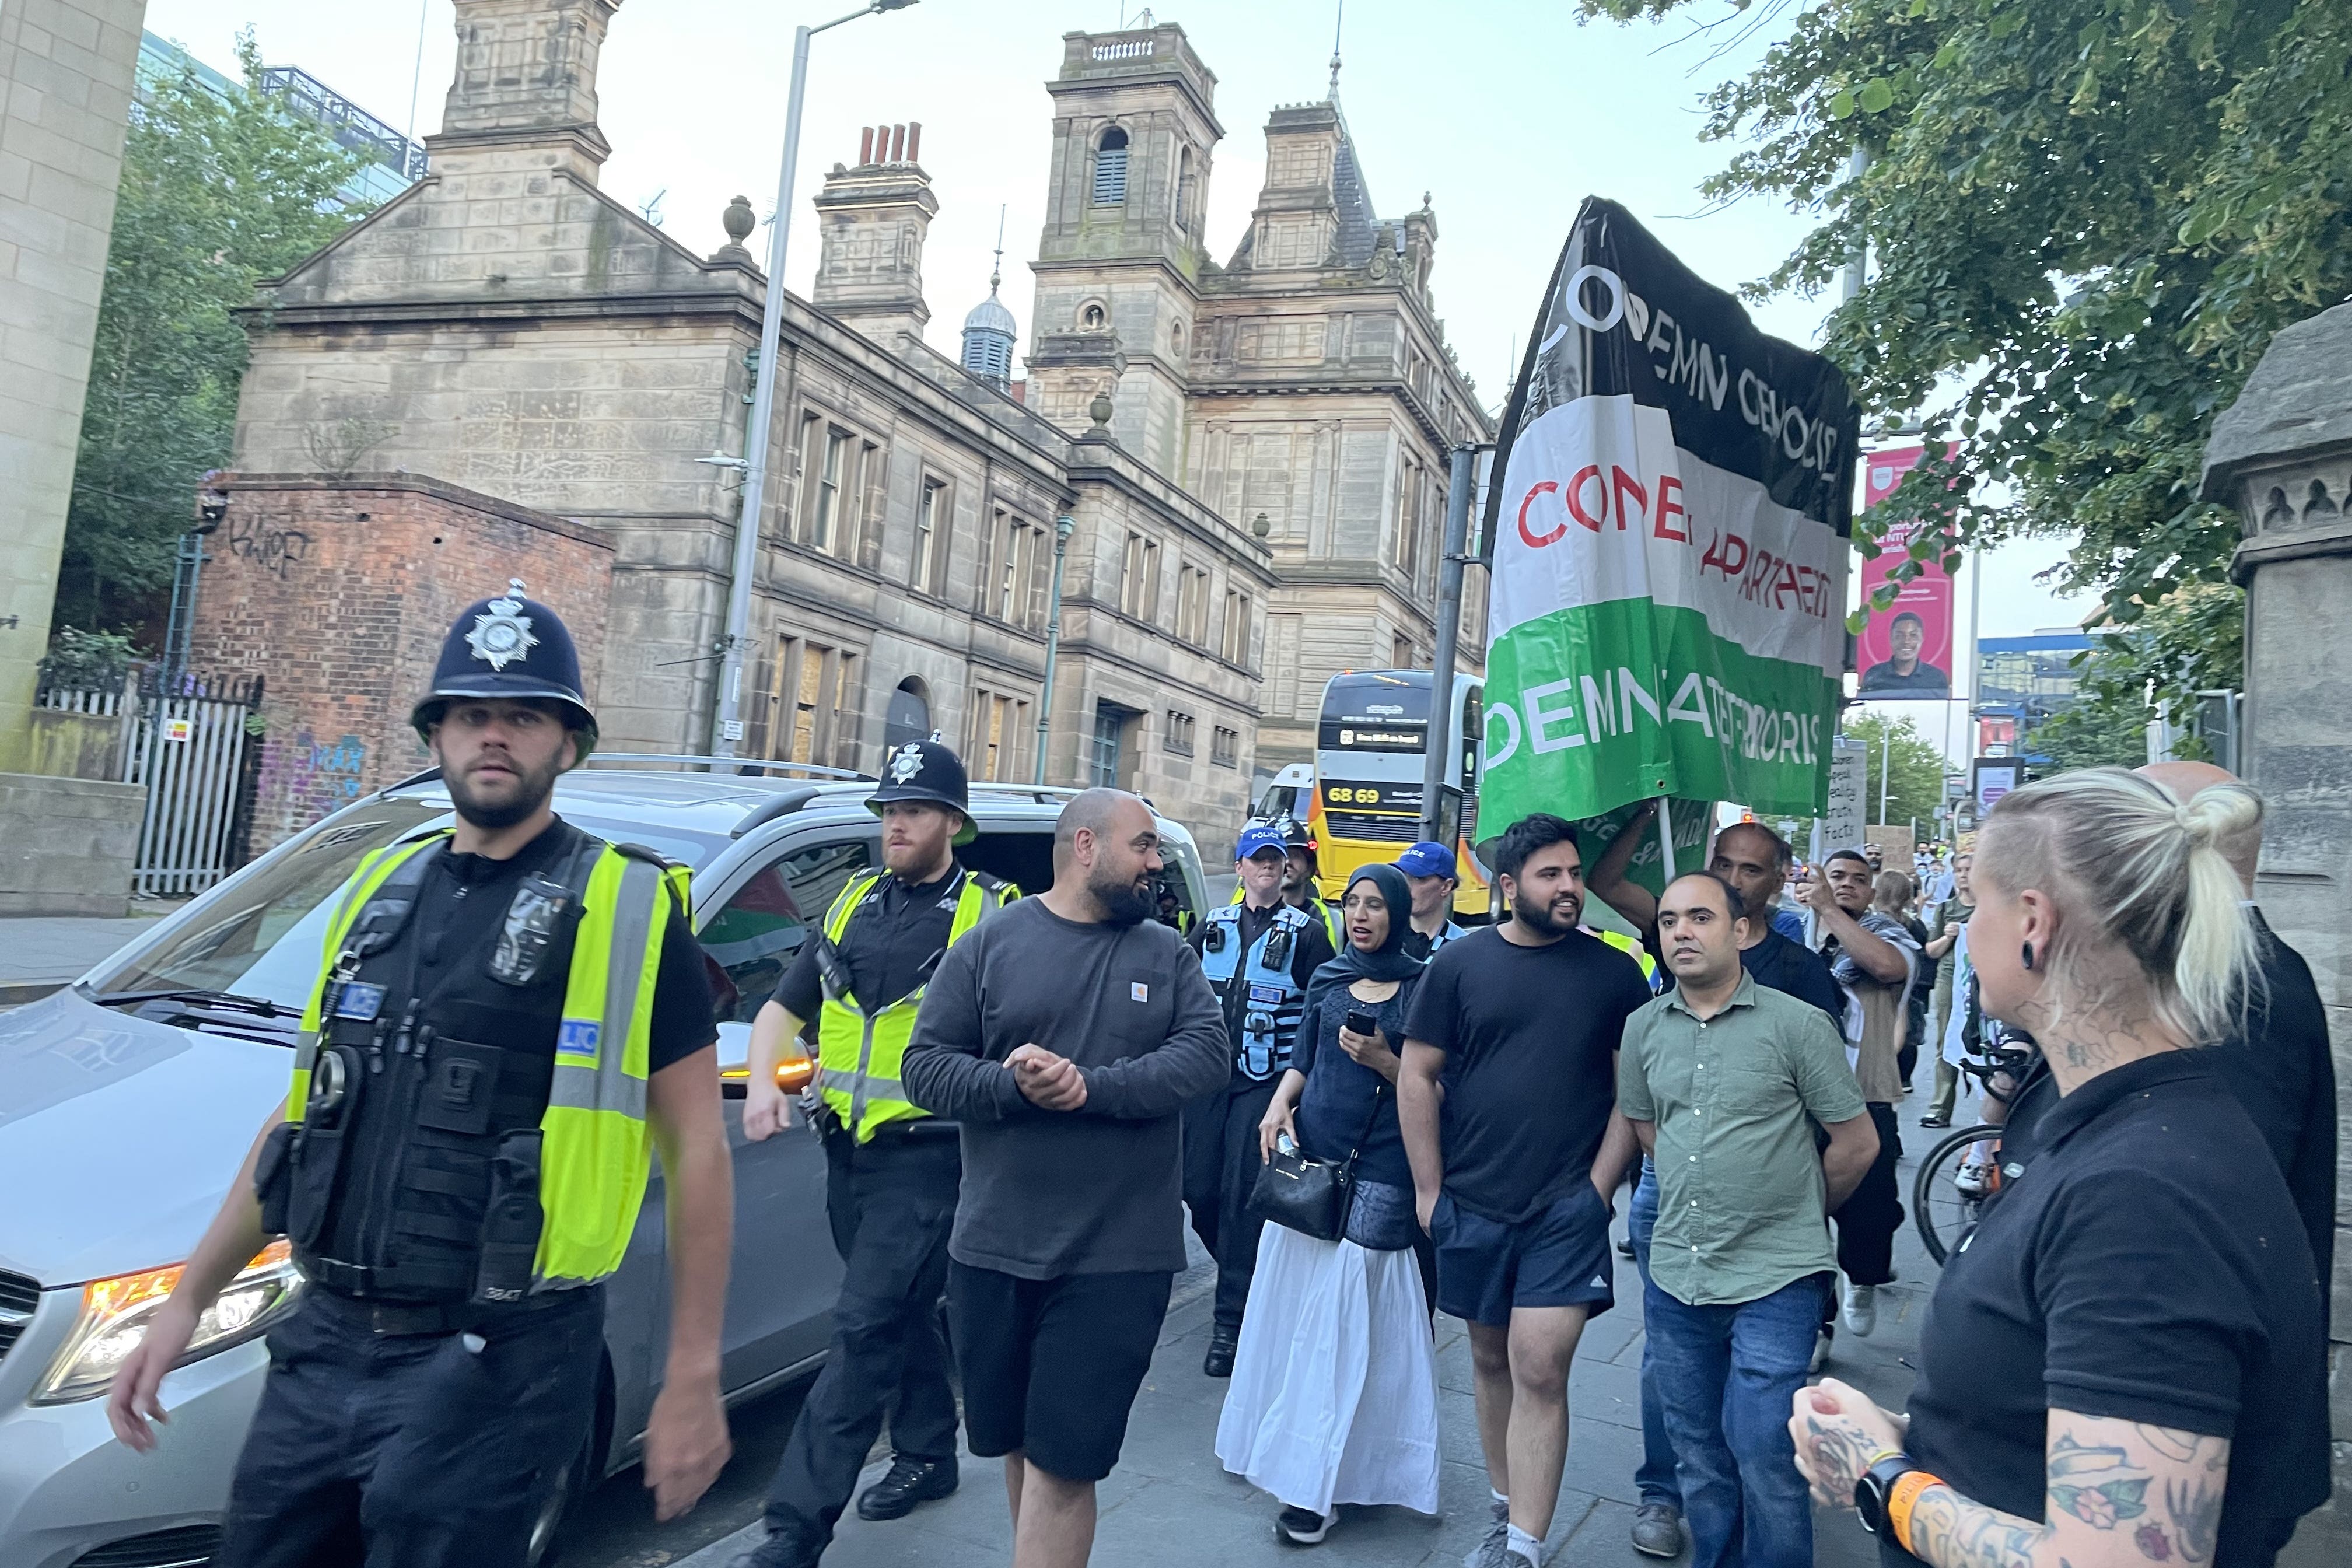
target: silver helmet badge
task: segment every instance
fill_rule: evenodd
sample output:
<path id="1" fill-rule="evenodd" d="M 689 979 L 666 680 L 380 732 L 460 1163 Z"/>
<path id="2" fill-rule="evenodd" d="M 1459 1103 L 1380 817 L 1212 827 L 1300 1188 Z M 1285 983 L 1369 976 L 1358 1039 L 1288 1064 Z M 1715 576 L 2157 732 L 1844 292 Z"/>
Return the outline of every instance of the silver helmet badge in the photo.
<path id="1" fill-rule="evenodd" d="M 489 601 L 485 614 L 478 616 L 467 637 L 475 658 L 488 662 L 496 672 L 502 672 L 507 664 L 524 658 L 539 642 L 530 630 L 531 619 L 522 613 L 525 586 L 520 578 L 510 578 L 508 595 Z"/>

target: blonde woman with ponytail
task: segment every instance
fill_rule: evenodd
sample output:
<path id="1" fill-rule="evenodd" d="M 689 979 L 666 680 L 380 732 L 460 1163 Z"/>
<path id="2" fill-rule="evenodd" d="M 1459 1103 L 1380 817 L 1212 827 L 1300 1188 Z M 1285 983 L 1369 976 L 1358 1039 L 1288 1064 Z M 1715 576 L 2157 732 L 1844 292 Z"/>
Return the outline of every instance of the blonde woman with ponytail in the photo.
<path id="1" fill-rule="evenodd" d="M 1921 1365 L 1906 1415 L 1894 1416 L 1835 1379 L 1798 1394 L 1790 1426 L 1801 1468 L 1823 1503 L 1855 1507 L 1879 1536 L 1885 1563 L 1952 1568 L 2265 1568 L 2329 1488 L 2319 1294 L 2301 1223 L 2262 1136 L 2198 1049 L 2228 1037 L 2256 988 L 2254 931 L 2222 846 L 2260 821 L 2260 800 L 2239 784 L 2215 785 L 2185 804 L 2148 778 L 2102 767 L 2063 773 L 2005 796 L 1979 837 L 1969 941 L 1985 1013 L 2039 1041 L 2062 1100 L 2041 1119 L 2031 1154 L 2005 1154 L 2003 1191 L 1946 1266 L 1921 1335 Z"/>

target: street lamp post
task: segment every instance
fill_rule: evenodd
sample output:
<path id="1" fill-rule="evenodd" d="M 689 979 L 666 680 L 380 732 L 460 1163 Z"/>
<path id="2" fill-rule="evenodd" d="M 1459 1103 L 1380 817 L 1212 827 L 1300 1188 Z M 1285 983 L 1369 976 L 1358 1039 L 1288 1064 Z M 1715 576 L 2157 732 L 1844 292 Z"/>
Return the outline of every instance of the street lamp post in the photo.
<path id="1" fill-rule="evenodd" d="M 1063 578 L 1067 545 L 1075 528 L 1075 520 L 1066 513 L 1057 516 L 1044 679 L 1039 711 L 1033 782 L 1043 786 L 1046 776 L 1048 729 L 1054 689 L 1060 629 Z"/>
<path id="2" fill-rule="evenodd" d="M 802 26 L 796 30 L 782 166 L 768 260 L 766 287 L 752 413 L 745 432 L 744 479 L 737 529 L 711 753 L 717 757 L 733 758 L 745 729 L 740 714 L 744 657 L 768 464 L 784 292 L 783 277 L 811 38 L 814 35 L 869 15 L 906 8 L 917 0 L 873 0 L 855 11 L 816 26 Z"/>

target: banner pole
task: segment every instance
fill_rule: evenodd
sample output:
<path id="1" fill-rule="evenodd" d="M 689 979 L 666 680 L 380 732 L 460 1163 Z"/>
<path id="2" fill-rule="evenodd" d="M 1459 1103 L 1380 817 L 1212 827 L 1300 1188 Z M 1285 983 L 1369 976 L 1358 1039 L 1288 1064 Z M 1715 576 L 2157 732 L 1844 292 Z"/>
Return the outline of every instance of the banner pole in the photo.
<path id="1" fill-rule="evenodd" d="M 1439 570 L 1428 725 L 1425 733 L 1424 760 L 1418 837 L 1424 842 L 1437 839 L 1442 793 L 1450 768 L 1459 765 L 1451 731 L 1454 711 L 1451 689 L 1454 677 L 1468 519 L 1474 485 L 1476 446 L 1465 442 L 1453 447 Z M 1481 745 L 1484 737 L 1465 736 L 1464 744 Z"/>
<path id="2" fill-rule="evenodd" d="M 1671 823 L 1672 798 L 1661 795 L 1656 814 L 1661 850 L 1661 891 L 1677 877 L 1675 851 Z"/>

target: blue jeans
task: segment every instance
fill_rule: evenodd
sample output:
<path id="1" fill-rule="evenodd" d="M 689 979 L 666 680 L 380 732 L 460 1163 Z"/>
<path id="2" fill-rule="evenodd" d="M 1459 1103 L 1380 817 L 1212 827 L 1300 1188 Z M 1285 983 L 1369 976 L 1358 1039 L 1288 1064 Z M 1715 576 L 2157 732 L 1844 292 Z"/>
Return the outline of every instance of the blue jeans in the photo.
<path id="1" fill-rule="evenodd" d="M 1650 1339 L 1645 1335 L 1640 1377 L 1643 1457 L 1635 1477 L 1638 1499 L 1644 1505 L 1657 1504 L 1681 1510 L 1682 1500 L 1674 1449 L 1668 1439 Z M 1643 1155 L 1639 1179 L 1629 1206 L 1629 1236 L 1647 1296 L 1651 1243 L 1657 1218 L 1658 1186 L 1652 1157 Z"/>
<path id="2" fill-rule="evenodd" d="M 1787 1428 L 1795 1393 L 1804 1385 L 1828 1275 L 1809 1275 L 1756 1300 L 1734 1304 L 1689 1307 L 1652 1284 L 1644 1286 L 1645 1361 L 1660 1396 L 1666 1429 L 1677 1459 L 1695 1568 L 1811 1568 L 1813 1559 L 1811 1507 Z"/>

